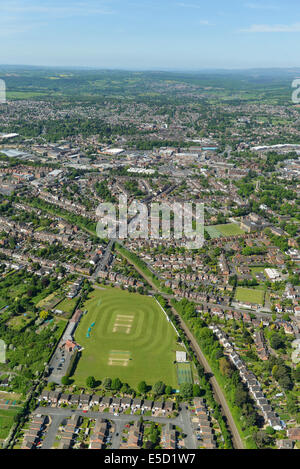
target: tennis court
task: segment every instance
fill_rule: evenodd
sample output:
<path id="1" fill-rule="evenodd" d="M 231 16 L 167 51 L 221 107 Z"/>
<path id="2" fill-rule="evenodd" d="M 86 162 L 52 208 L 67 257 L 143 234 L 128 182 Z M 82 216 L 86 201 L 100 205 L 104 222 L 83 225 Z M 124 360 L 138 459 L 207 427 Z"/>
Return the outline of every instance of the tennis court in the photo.
<path id="1" fill-rule="evenodd" d="M 178 385 L 180 386 L 181 384 L 188 383 L 192 384 L 193 383 L 193 379 L 191 365 L 190 363 L 178 363 L 177 366 L 177 375 Z"/>

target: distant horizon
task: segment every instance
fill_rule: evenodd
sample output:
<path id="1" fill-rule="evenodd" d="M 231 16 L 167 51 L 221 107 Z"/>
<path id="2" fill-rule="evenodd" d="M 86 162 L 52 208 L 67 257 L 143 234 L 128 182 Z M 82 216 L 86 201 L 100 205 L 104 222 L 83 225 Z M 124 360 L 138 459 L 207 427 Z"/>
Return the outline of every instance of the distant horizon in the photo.
<path id="1" fill-rule="evenodd" d="M 154 67 L 144 68 L 107 67 L 76 65 L 56 65 L 34 64 L 10 64 L 0 63 L 0 67 L 15 68 L 52 69 L 84 70 L 97 71 L 109 71 L 132 72 L 173 72 L 190 73 L 213 72 L 228 72 L 275 71 L 300 71 L 300 66 L 282 67 L 258 67 L 238 68 L 240 67 L 232 68 L 219 68 L 217 67 L 193 69 L 181 68 L 158 68 Z"/>

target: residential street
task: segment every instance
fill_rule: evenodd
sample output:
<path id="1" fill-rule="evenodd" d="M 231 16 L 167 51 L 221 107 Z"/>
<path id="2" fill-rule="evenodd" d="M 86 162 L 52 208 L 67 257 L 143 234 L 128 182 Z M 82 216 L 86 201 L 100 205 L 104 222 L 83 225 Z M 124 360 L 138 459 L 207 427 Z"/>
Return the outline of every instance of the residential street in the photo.
<path id="1" fill-rule="evenodd" d="M 46 436 L 42 445 L 42 449 L 50 449 L 54 443 L 57 432 L 60 425 L 65 418 L 68 418 L 75 414 L 82 417 L 93 419 L 101 418 L 113 421 L 116 425 L 111 444 L 111 449 L 118 449 L 120 445 L 124 425 L 130 421 L 139 421 L 142 416 L 144 420 L 155 422 L 161 424 L 172 424 L 181 428 L 183 433 L 187 435 L 185 439 L 185 445 L 187 449 L 197 449 L 197 444 L 196 439 L 193 433 L 189 412 L 184 404 L 179 416 L 173 419 L 161 417 L 157 417 L 141 415 L 132 415 L 120 414 L 117 416 L 112 413 L 102 412 L 75 410 L 67 408 L 47 407 L 39 407 L 34 412 L 35 415 L 47 415 L 52 420 L 46 432 Z"/>
<path id="2" fill-rule="evenodd" d="M 58 415 L 52 415 L 51 413 L 51 420 L 46 432 L 46 436 L 42 444 L 42 449 L 51 449 L 55 441 L 56 436 L 58 431 L 58 429 L 61 423 L 65 417 L 62 415 L 56 414 Z"/>

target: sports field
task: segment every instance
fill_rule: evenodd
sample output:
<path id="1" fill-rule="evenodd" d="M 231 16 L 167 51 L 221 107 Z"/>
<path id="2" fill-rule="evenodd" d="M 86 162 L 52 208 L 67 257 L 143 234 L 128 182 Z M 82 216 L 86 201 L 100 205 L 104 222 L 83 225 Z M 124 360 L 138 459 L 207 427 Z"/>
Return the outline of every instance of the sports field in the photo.
<path id="1" fill-rule="evenodd" d="M 184 350 L 176 342 L 177 336 L 175 331 L 156 302 L 153 298 L 111 288 L 105 290 L 94 290 L 83 308 L 89 311 L 81 320 L 75 334 L 75 339 L 84 349 L 73 377 L 76 384 L 85 385 L 87 376 L 94 376 L 99 381 L 106 377 L 117 378 L 135 388 L 139 382 L 145 380 L 150 386 L 161 379 L 166 385 L 177 386 L 177 380 L 176 366 L 174 363 L 176 350 Z"/>
<path id="2" fill-rule="evenodd" d="M 243 302 L 247 302 L 255 304 L 264 305 L 265 292 L 262 290 L 251 289 L 238 287 L 236 291 L 235 299 L 238 301 Z"/>
<path id="3" fill-rule="evenodd" d="M 216 227 L 215 227 L 222 235 L 223 236 L 231 236 L 240 235 L 245 233 L 244 230 L 242 230 L 238 224 L 234 223 L 229 223 L 231 224 L 216 225 Z"/>
<path id="4" fill-rule="evenodd" d="M 205 227 L 205 229 L 208 233 L 212 239 L 217 238 L 231 236 L 239 235 L 244 234 L 244 232 L 237 223 L 230 223 L 230 224 L 214 225 L 209 226 Z"/>

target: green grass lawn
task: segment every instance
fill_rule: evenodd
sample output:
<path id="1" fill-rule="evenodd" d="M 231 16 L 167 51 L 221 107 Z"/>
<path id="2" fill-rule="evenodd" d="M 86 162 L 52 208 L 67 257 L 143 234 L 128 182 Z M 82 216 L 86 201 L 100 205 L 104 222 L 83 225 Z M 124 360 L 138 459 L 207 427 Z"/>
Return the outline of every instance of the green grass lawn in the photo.
<path id="1" fill-rule="evenodd" d="M 260 273 L 264 273 L 265 269 L 265 267 L 254 267 L 250 268 L 251 273 L 253 274 Z"/>
<path id="2" fill-rule="evenodd" d="M 221 237 L 221 233 L 217 230 L 215 226 L 209 226 L 205 227 L 206 232 L 208 233 L 211 239 L 213 239 Z"/>
<path id="3" fill-rule="evenodd" d="M 78 298 L 69 299 L 67 298 L 65 299 L 57 305 L 56 304 L 56 309 L 59 310 L 60 310 L 66 313 L 72 313 L 75 307 L 78 300 Z"/>
<path id="4" fill-rule="evenodd" d="M 221 234 L 223 236 L 231 236 L 240 235 L 245 233 L 244 230 L 241 229 L 239 225 L 235 223 L 230 223 L 232 224 L 228 224 L 216 225 L 215 227 Z"/>
<path id="5" fill-rule="evenodd" d="M 6 439 L 8 435 L 10 430 L 14 423 L 14 417 L 17 413 L 19 409 L 7 409 L 9 410 L 0 409 L 0 440 L 2 440 Z"/>
<path id="6" fill-rule="evenodd" d="M 86 378 L 91 375 L 100 380 L 106 377 L 115 378 L 115 377 L 135 388 L 140 381 L 144 380 L 151 385 L 160 380 L 164 381 L 167 385 L 177 387 L 177 378 L 176 367 L 174 363 L 176 350 L 182 350 L 182 347 L 176 344 L 177 337 L 176 333 L 153 298 L 111 288 L 104 291 L 94 290 L 83 309 L 87 309 L 88 313 L 82 318 L 75 334 L 75 339 L 84 349 L 74 374 L 75 384 L 85 385 Z M 87 334 L 91 326 L 90 336 L 88 339 Z"/>
<path id="7" fill-rule="evenodd" d="M 235 223 L 231 223 L 229 224 L 213 225 L 205 227 L 205 229 L 212 239 L 217 238 L 231 236 L 240 235 L 245 233 L 239 226 L 239 225 Z"/>
<path id="8" fill-rule="evenodd" d="M 264 305 L 265 292 L 263 290 L 251 289 L 246 288 L 238 287 L 236 291 L 235 298 L 238 301 L 243 302 L 247 302 L 255 304 Z"/>

